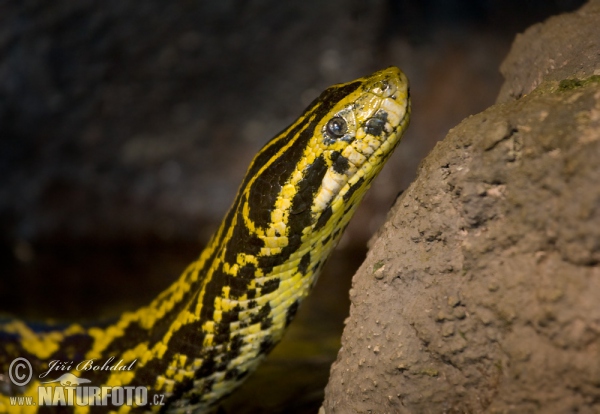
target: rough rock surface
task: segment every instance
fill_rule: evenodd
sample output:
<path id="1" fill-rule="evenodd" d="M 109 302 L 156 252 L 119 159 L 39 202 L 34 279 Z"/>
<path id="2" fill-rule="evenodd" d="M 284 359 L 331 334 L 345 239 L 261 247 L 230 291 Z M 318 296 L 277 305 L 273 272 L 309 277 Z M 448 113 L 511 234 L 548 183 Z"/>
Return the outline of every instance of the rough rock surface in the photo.
<path id="1" fill-rule="evenodd" d="M 497 101 L 499 103 L 518 98 L 530 92 L 544 80 L 548 81 L 552 80 L 559 81 L 566 78 L 585 78 L 593 74 L 598 67 L 599 51 L 599 38 L 598 25 L 600 13 L 600 2 L 592 0 L 578 11 L 550 18 L 546 22 L 533 25 L 523 34 L 518 34 L 513 43 L 510 53 L 502 64 L 500 69 L 505 79 Z"/>
<path id="2" fill-rule="evenodd" d="M 507 80 L 496 105 L 467 119 L 448 133 L 422 164 L 416 181 L 398 200 L 387 221 L 372 243 L 369 255 L 354 278 L 351 293 L 352 304 L 337 361 L 333 366 L 321 413 L 378 413 L 503 412 L 585 413 L 600 412 L 600 138 L 600 1 L 592 1 L 575 13 L 555 17 L 520 34 L 502 68 Z"/>

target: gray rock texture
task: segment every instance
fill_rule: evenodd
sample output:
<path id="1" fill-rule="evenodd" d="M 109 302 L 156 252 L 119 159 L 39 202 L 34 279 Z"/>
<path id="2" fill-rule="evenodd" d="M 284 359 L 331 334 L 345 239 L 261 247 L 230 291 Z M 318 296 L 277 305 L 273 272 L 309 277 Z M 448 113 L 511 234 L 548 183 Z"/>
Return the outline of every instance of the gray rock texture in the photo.
<path id="1" fill-rule="evenodd" d="M 600 1 L 592 1 L 576 12 L 554 17 L 518 36 L 501 69 L 507 80 L 495 106 L 468 118 L 449 132 L 422 163 L 417 179 L 395 204 L 385 225 L 372 240 L 369 255 L 353 279 L 350 316 L 346 321 L 341 350 L 332 369 L 321 413 L 430 413 L 453 412 L 524 413 L 600 412 L 600 162 Z"/>

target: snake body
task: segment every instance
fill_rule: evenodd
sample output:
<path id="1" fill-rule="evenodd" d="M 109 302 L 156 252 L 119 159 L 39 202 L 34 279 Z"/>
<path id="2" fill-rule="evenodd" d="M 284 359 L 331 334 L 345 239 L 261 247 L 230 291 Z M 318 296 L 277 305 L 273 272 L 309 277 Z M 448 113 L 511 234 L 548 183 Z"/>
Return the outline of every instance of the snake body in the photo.
<path id="1" fill-rule="evenodd" d="M 330 87 L 314 100 L 300 117 L 263 147 L 253 160 L 230 210 L 198 259 L 189 265 L 180 278 L 148 305 L 135 311 L 122 314 L 117 321 L 107 326 L 85 326 L 73 324 L 63 329 L 34 329 L 22 320 L 10 320 L 0 324 L 0 412 L 133 412 L 157 411 L 170 412 L 206 412 L 241 383 L 281 338 L 303 298 L 308 294 L 327 258 L 338 241 L 364 194 L 400 140 L 409 122 L 410 102 L 407 79 L 399 69 L 392 67 L 351 82 Z M 38 397 L 38 388 L 46 385 L 40 375 L 57 362 L 69 361 L 70 373 L 99 386 L 146 387 L 150 394 L 164 396 L 163 405 L 123 406 L 85 405 L 76 406 L 16 405 L 14 397 Z M 11 362 L 19 357 L 27 359 L 33 366 L 33 378 L 28 384 L 17 386 L 8 377 Z M 83 361 L 122 361 L 123 370 L 75 371 L 75 366 Z M 55 372 L 46 378 L 55 378 L 64 372 Z"/>

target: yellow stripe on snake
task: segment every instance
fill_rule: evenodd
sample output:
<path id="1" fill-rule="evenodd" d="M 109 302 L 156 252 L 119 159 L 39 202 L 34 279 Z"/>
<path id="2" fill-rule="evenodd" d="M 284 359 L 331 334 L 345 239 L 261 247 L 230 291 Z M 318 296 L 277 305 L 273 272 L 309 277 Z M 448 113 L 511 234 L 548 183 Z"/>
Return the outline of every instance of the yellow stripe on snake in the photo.
<path id="1" fill-rule="evenodd" d="M 253 160 L 230 210 L 198 259 L 189 265 L 180 278 L 148 305 L 133 312 L 124 313 L 111 325 L 93 327 L 73 324 L 62 330 L 36 329 L 21 320 L 0 321 L 0 412 L 19 413 L 74 412 L 78 413 L 131 412 L 208 412 L 247 377 L 280 339 L 303 298 L 307 296 L 327 258 L 338 241 L 364 194 L 395 148 L 409 123 L 410 101 L 407 79 L 399 69 L 392 67 L 351 82 L 330 87 L 314 100 L 300 117 L 263 147 Z M 101 387 L 123 387 L 127 390 L 147 390 L 147 399 L 133 400 L 140 405 L 122 403 L 123 396 Z M 60 398 L 70 380 L 73 389 L 93 385 L 99 394 L 87 394 L 74 401 Z M 19 381 L 25 376 L 26 366 L 11 363 L 17 358 L 23 358 L 32 365 L 33 376 L 28 383 Z M 82 370 L 80 364 L 90 362 L 103 370 Z M 46 393 L 40 402 L 40 388 Z M 62 382 L 54 382 L 63 373 Z M 50 375 L 42 375 L 52 368 Z"/>

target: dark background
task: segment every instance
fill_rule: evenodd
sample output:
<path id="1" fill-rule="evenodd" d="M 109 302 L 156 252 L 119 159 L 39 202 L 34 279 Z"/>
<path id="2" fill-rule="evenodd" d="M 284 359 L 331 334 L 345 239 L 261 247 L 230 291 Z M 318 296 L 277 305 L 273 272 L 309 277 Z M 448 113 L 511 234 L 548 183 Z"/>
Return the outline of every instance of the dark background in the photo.
<path id="1" fill-rule="evenodd" d="M 366 252 L 366 242 L 382 223 L 398 192 L 408 187 L 420 161 L 448 130 L 470 114 L 477 113 L 493 103 L 503 80 L 498 69 L 516 34 L 551 15 L 576 9 L 583 1 L 467 1 L 314 1 L 143 1 L 106 0 L 4 1 L 0 4 L 0 304 L 0 310 L 28 318 L 80 319 L 107 318 L 145 303 L 173 281 L 189 261 L 194 260 L 224 214 L 254 153 L 272 136 L 289 123 L 329 84 L 348 81 L 393 64 L 403 69 L 410 79 L 414 113 L 409 131 L 363 203 L 309 302 L 305 304 L 282 346 L 244 388 L 252 397 L 236 394 L 227 411 L 316 412 L 349 307 L 347 296 L 351 276 Z"/>

